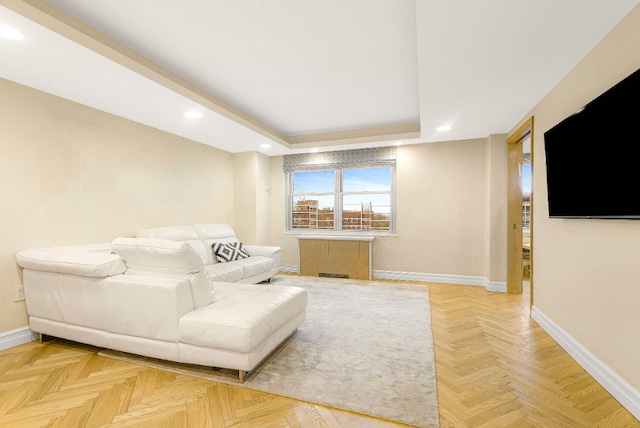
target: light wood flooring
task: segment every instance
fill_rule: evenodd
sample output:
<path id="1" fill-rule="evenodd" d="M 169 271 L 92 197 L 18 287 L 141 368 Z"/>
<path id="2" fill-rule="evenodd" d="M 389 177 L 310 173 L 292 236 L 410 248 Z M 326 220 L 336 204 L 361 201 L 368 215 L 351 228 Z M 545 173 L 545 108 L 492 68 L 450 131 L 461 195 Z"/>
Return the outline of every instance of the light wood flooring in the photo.
<path id="1" fill-rule="evenodd" d="M 480 287 L 439 284 L 427 284 L 430 292 L 441 427 L 584 427 L 629 428 L 640 427 L 640 423 L 597 383 L 529 317 L 528 295 L 512 295 L 488 292 Z M 404 426 L 363 416 L 277 396 L 160 371 L 98 356 L 99 349 L 61 340 L 43 343 L 33 342 L 0 352 L 0 427 L 324 427 L 375 428 Z"/>

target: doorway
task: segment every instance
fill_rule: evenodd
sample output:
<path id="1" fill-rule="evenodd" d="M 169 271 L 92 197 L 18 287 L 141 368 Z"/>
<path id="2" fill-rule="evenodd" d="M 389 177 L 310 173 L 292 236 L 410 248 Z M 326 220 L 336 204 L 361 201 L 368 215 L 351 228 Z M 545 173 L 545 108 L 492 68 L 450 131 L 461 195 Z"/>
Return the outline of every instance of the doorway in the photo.
<path id="1" fill-rule="evenodd" d="M 533 116 L 515 132 L 507 138 L 507 157 L 508 161 L 507 170 L 508 177 L 507 190 L 507 292 L 522 294 L 524 289 L 525 294 L 529 295 L 530 306 L 533 301 L 533 220 L 532 216 L 533 202 L 532 180 L 533 174 Z"/>

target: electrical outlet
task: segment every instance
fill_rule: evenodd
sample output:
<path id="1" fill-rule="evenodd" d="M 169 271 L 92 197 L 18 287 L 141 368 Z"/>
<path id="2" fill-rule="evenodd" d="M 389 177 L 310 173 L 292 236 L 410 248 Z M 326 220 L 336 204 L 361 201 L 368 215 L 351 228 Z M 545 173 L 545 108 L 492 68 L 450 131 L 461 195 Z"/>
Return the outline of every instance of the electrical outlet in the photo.
<path id="1" fill-rule="evenodd" d="M 24 289 L 23 285 L 18 285 L 14 286 L 14 302 L 23 301 L 25 300 L 24 293 Z"/>

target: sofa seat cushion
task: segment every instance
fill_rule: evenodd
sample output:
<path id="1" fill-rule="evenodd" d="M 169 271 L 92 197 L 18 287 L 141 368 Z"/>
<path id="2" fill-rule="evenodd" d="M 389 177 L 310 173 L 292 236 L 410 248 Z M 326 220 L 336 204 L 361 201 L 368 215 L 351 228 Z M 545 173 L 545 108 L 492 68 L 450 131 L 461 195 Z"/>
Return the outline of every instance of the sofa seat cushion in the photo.
<path id="1" fill-rule="evenodd" d="M 179 322 L 179 337 L 181 342 L 199 346 L 225 349 L 229 351 L 245 353 L 253 350 L 296 315 L 307 309 L 307 293 L 303 288 L 262 284 L 240 285 L 236 284 L 216 283 L 215 287 L 219 292 L 217 301 L 182 316 Z M 233 292 L 225 292 L 230 287 Z"/>
<path id="2" fill-rule="evenodd" d="M 218 263 L 204 266 L 212 281 L 227 282 L 239 282 L 243 277 L 243 270 L 242 266 L 234 265 L 232 261 L 231 263 Z"/>
<path id="3" fill-rule="evenodd" d="M 251 257 L 230 262 L 223 264 L 231 264 L 236 266 L 240 266 L 243 270 L 243 278 L 245 278 L 260 274 L 270 270 L 272 267 L 273 260 L 271 258 L 258 256 L 259 257 Z"/>
<path id="4" fill-rule="evenodd" d="M 243 279 L 264 273 L 272 268 L 273 259 L 269 257 L 258 256 L 222 263 L 217 263 L 205 266 L 205 268 L 213 281 L 232 282 L 237 282 Z"/>

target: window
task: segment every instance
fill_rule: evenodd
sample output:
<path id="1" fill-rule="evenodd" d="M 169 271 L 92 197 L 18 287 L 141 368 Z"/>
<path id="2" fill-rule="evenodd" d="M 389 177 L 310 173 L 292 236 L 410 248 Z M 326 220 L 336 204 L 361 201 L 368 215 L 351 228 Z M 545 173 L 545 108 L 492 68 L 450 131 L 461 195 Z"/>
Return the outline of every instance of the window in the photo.
<path id="1" fill-rule="evenodd" d="M 291 229 L 328 229 L 333 230 L 335 222 L 335 191 L 336 175 L 334 171 L 315 171 L 311 172 L 298 172 L 291 174 L 293 192 L 291 196 L 292 203 L 291 224 Z"/>
<path id="2" fill-rule="evenodd" d="M 395 231 L 395 182 L 396 146 L 327 152 L 291 154 L 283 156 L 283 171 L 286 177 L 287 189 L 287 229 L 291 231 L 346 231 L 362 231 L 386 233 Z"/>
<path id="3" fill-rule="evenodd" d="M 393 220 L 394 170 L 394 166 L 379 166 L 381 167 L 335 169 L 329 170 L 289 172 L 287 176 L 289 187 L 288 197 L 289 203 L 289 230 L 301 231 L 310 230 L 389 232 L 394 230 Z"/>
<path id="4" fill-rule="evenodd" d="M 342 170 L 342 230 L 362 230 L 385 231 L 391 231 L 392 167 L 379 167 L 377 168 L 351 169 Z"/>

